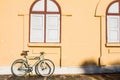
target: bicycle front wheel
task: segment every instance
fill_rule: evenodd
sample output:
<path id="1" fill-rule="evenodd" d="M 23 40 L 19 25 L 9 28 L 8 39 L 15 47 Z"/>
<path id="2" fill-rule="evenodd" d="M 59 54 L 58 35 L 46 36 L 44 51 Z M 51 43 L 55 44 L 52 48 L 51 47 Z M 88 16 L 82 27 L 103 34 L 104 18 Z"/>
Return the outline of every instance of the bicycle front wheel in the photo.
<path id="1" fill-rule="evenodd" d="M 23 59 L 19 59 L 15 61 L 14 61 L 11 67 L 11 71 L 14 76 L 20 76 L 18 77 L 25 76 L 27 72 L 27 68 L 28 66 L 26 62 L 26 61 L 23 60 Z"/>
<path id="2" fill-rule="evenodd" d="M 43 59 L 45 60 L 42 60 L 36 65 L 35 70 L 37 75 L 45 76 L 49 76 L 53 74 L 55 69 L 55 65 L 54 64 L 51 60 L 47 59 Z"/>

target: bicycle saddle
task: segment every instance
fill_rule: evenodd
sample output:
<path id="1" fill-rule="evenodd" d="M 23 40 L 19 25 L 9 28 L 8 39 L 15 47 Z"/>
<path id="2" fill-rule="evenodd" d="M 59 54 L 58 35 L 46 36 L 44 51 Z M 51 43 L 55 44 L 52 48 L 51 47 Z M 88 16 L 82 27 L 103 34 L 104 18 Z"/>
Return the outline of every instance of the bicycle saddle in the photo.
<path id="1" fill-rule="evenodd" d="M 30 51 L 27 51 L 23 50 L 21 54 L 21 56 L 27 56 L 28 54 L 26 53 Z"/>
<path id="2" fill-rule="evenodd" d="M 45 54 L 45 52 L 40 52 L 41 55 Z"/>

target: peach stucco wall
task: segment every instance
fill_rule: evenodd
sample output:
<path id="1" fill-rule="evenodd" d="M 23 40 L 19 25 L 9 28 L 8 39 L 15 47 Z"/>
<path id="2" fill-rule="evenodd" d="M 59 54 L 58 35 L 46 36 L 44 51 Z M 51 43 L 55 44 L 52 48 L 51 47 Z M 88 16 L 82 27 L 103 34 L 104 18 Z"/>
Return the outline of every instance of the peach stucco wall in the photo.
<path id="1" fill-rule="evenodd" d="M 32 54 L 35 53 L 40 53 L 38 52 L 43 51 L 47 52 L 46 57 L 52 59 L 57 67 L 58 66 L 62 65 L 63 66 L 70 66 L 93 65 L 98 65 L 100 61 L 102 66 L 103 65 L 109 65 L 109 64 L 117 62 L 120 58 L 120 52 L 119 47 L 107 47 L 105 46 L 106 42 L 106 28 L 105 24 L 106 24 L 105 18 L 106 14 L 105 16 L 106 9 L 108 5 L 112 0 L 91 0 L 93 1 L 87 0 L 56 0 L 59 4 L 61 6 L 62 12 L 62 24 L 61 43 L 58 44 L 54 43 L 41 43 L 37 44 L 29 43 L 29 11 L 31 4 L 36 0 L 0 0 L 0 66 L 6 66 L 11 65 L 11 64 L 15 59 L 20 58 L 20 52 L 23 50 L 30 50 L 30 55 L 39 55 L 37 54 Z M 108 54 L 108 50 L 114 51 L 113 52 L 113 53 L 109 53 Z M 119 52 L 116 55 L 114 52 L 117 52 L 115 51 Z"/>

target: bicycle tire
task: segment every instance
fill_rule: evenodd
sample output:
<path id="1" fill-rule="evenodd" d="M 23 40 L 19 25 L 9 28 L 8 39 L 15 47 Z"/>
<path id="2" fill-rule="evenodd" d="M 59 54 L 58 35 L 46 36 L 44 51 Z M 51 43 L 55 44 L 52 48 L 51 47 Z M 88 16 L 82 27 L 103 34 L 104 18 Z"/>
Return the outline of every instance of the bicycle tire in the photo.
<path id="1" fill-rule="evenodd" d="M 55 67 L 54 63 L 50 60 L 49 59 L 44 59 L 44 60 L 42 60 L 35 66 L 35 71 L 37 75 L 39 75 L 39 76 L 51 76 L 54 73 Z M 43 71 L 47 70 L 46 72 Z M 45 63 L 45 64 L 44 64 Z M 47 69 L 48 69 L 48 70 Z"/>
<path id="2" fill-rule="evenodd" d="M 19 70 L 21 66 L 21 68 L 27 68 L 28 66 L 25 60 L 21 59 L 18 59 L 14 61 L 11 67 L 11 71 L 14 76 L 16 76 L 21 77 L 26 75 L 27 74 L 27 70 Z"/>

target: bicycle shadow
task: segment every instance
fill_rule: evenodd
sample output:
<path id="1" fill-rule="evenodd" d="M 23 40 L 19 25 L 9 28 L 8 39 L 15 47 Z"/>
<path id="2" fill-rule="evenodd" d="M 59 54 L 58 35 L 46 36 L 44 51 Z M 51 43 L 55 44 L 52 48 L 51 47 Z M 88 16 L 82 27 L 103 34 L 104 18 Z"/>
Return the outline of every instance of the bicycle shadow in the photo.
<path id="1" fill-rule="evenodd" d="M 21 77 L 11 76 L 6 79 L 8 80 L 47 80 L 47 77 L 37 76 L 29 76 Z"/>

